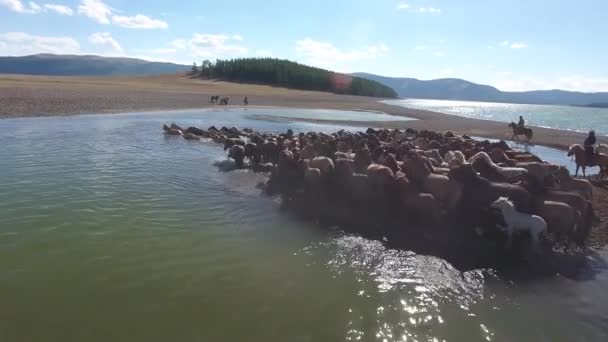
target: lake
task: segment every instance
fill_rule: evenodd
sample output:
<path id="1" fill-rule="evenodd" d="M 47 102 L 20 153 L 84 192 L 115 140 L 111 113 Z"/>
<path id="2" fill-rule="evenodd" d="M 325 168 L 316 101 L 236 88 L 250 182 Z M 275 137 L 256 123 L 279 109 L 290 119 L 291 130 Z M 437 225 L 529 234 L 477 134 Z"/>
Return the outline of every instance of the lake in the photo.
<path id="1" fill-rule="evenodd" d="M 333 230 L 324 230 L 311 223 L 299 221 L 281 210 L 274 199 L 262 196 L 255 186 L 263 177 L 246 171 L 220 173 L 213 164 L 226 158 L 221 146 L 207 142 L 192 142 L 162 134 L 161 124 L 175 122 L 182 125 L 250 127 L 261 131 L 357 129 L 347 126 L 251 119 L 252 114 L 305 118 L 316 113 L 297 109 L 192 111 L 0 120 L 0 293 L 0 341 L 339 341 L 601 341 L 608 333 L 608 276 L 604 264 L 608 253 L 600 251 L 581 280 L 559 275 L 515 281 L 501 278 L 493 270 L 458 271 L 442 259 L 384 248 L 383 244 Z M 327 119 L 346 117 L 354 113 L 325 111 Z"/>
<path id="2" fill-rule="evenodd" d="M 517 122 L 520 116 L 524 117 L 528 125 L 584 132 L 594 129 L 599 135 L 608 135 L 608 108 L 589 108 L 569 106 L 539 105 L 517 104 L 482 102 L 413 99 L 405 100 L 390 100 L 382 101 L 388 104 L 443 113 L 477 119 L 490 120 L 505 122 Z"/>

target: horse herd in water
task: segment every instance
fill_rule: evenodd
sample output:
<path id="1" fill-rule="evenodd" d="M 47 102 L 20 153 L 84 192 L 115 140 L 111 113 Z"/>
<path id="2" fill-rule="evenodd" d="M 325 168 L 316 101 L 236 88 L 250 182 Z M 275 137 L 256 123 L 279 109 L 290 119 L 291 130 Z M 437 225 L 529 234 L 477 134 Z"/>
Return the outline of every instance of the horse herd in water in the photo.
<path id="1" fill-rule="evenodd" d="M 499 262 L 550 253 L 553 247 L 560 245 L 583 244 L 590 233 L 594 216 L 592 204 L 592 186 L 587 180 L 572 178 L 566 168 L 545 162 L 531 153 L 513 150 L 504 142 L 479 141 L 465 135 L 458 136 L 450 132 L 440 133 L 426 130 L 370 129 L 355 133 L 342 130 L 331 134 L 316 132 L 295 133 L 291 130 L 281 134 L 256 132 L 248 129 L 210 127 L 207 131 L 194 126 L 185 129 L 174 124 L 162 127 L 167 135 L 180 135 L 189 140 L 209 139 L 222 145 L 237 167 L 269 172 L 268 182 L 260 186 L 267 195 L 280 195 L 282 205 L 304 218 L 314 220 L 323 226 L 338 226 L 344 230 L 383 240 L 392 246 L 440 256 L 475 267 L 493 265 Z"/>

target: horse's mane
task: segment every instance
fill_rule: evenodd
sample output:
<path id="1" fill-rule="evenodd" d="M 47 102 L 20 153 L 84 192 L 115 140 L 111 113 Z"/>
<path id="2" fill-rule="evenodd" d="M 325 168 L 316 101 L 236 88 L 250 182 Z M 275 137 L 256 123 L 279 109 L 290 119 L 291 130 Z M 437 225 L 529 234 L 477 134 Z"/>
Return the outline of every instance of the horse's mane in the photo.
<path id="1" fill-rule="evenodd" d="M 486 152 L 479 152 L 473 156 L 469 159 L 470 164 L 471 163 L 478 160 L 479 159 L 483 159 L 488 165 L 492 166 L 496 165 L 494 163 Z"/>

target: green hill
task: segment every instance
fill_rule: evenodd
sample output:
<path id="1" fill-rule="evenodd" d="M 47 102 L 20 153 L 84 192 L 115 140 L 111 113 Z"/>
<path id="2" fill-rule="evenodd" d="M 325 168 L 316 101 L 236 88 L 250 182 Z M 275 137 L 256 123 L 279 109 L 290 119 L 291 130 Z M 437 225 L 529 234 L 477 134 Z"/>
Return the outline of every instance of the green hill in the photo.
<path id="1" fill-rule="evenodd" d="M 305 90 L 325 91 L 344 94 L 389 98 L 394 98 L 398 97 L 397 93 L 391 88 L 378 82 L 350 75 L 342 74 L 285 60 L 269 58 L 242 58 L 244 59 L 218 60 L 214 63 L 205 60 L 196 72 L 203 78 L 212 78 L 235 82 L 263 84 Z"/>

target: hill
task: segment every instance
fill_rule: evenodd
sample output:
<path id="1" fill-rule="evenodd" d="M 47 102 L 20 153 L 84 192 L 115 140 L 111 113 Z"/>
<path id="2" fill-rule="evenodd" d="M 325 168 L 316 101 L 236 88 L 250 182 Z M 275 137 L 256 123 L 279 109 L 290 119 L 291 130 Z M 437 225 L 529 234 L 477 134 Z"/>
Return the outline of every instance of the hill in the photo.
<path id="1" fill-rule="evenodd" d="M 271 58 L 243 58 L 228 60 L 218 60 L 214 63 L 203 61 L 199 73 L 200 77 L 210 79 L 216 79 L 234 82 L 261 84 L 277 86 L 296 89 L 322 91 L 353 95 L 392 98 L 398 97 L 397 93 L 390 87 L 376 81 L 349 75 L 337 73 L 319 68 L 309 66 L 286 60 Z"/>
<path id="2" fill-rule="evenodd" d="M 190 70 L 191 66 L 182 65 L 170 63 L 154 62 L 131 58 L 124 58 L 106 57 L 87 55 L 65 55 L 40 54 L 20 57 L 0 57 L 0 73 L 11 74 L 22 74 L 56 76 L 97 76 L 120 75 L 155 75 L 182 72 Z"/>
<path id="3" fill-rule="evenodd" d="M 538 104 L 561 105 L 576 105 L 583 106 L 595 103 L 608 103 L 608 93 L 588 93 L 559 90 L 546 90 L 515 92 L 505 92 L 491 86 L 478 84 L 461 79 L 451 78 L 424 81 L 412 78 L 394 78 L 365 73 L 356 73 L 352 75 L 379 82 L 394 89 L 400 97 L 409 98 L 414 98 L 494 102 Z"/>

